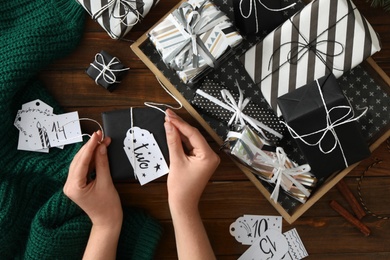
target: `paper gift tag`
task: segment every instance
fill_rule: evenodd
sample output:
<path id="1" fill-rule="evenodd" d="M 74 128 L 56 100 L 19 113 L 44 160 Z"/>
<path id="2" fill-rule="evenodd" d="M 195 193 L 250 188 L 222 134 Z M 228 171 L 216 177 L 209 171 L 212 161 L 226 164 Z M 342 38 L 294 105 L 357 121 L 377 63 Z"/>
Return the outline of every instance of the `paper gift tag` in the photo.
<path id="1" fill-rule="evenodd" d="M 30 147 L 33 149 L 40 149 L 45 148 L 56 147 L 83 141 L 81 129 L 79 119 L 78 112 L 64 113 L 66 114 L 55 115 L 48 117 L 37 117 L 35 127 L 36 125 L 36 131 L 38 134 L 33 135 L 32 140 L 30 143 Z"/>
<path id="2" fill-rule="evenodd" d="M 134 170 L 134 172 L 141 185 L 143 185 L 168 173 L 169 169 L 167 164 L 161 151 L 153 135 L 148 130 L 142 129 L 138 127 L 134 127 L 129 129 L 123 142 L 124 146 L 124 150 Z"/>
<path id="3" fill-rule="evenodd" d="M 244 245 L 252 245 L 254 241 L 261 237 L 263 233 L 269 229 L 273 229 L 281 233 L 282 225 L 282 218 L 279 216 L 271 216 L 249 215 L 243 215 L 230 225 L 230 234 L 235 237 L 237 241 Z"/>
<path id="4" fill-rule="evenodd" d="M 46 116 L 48 117 L 53 115 L 53 108 L 48 105 L 42 101 L 37 99 L 30 102 L 23 104 L 21 110 L 19 110 L 16 116 L 14 124 L 19 131 L 18 147 L 16 148 L 19 150 L 23 150 L 28 151 L 35 150 L 39 152 L 47 152 L 50 150 L 45 148 L 36 150 L 30 147 L 31 138 L 33 137 L 34 129 L 34 118 L 42 116 L 42 117 Z"/>
<path id="5" fill-rule="evenodd" d="M 83 141 L 82 140 L 82 134 L 77 111 L 59 115 L 53 114 L 53 108 L 38 99 L 24 104 L 17 114 L 14 123 L 15 126 L 19 131 L 18 150 L 34 151 L 43 152 L 49 152 L 48 148 L 53 147 L 63 148 L 64 145 Z"/>
<path id="6" fill-rule="evenodd" d="M 284 255 L 288 252 L 289 246 L 286 237 L 278 231 L 272 229 L 268 229 L 256 240 L 248 250 L 244 252 L 244 254 L 239 257 L 238 260 L 278 260 L 282 259 Z"/>
<path id="7" fill-rule="evenodd" d="M 299 235 L 298 234 L 297 230 L 295 228 L 291 230 L 284 233 L 283 234 L 287 240 L 289 247 L 288 253 L 283 257 L 283 260 L 299 260 L 304 258 L 308 256 L 308 254 Z"/>

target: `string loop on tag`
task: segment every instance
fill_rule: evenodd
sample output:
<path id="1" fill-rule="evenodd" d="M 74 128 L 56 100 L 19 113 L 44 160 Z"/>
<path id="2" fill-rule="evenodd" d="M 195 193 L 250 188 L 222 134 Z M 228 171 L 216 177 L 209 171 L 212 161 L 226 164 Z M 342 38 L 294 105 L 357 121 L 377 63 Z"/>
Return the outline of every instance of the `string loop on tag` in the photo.
<path id="1" fill-rule="evenodd" d="M 102 126 L 99 122 L 93 119 L 89 118 L 80 118 L 77 120 L 73 120 L 66 123 L 62 125 L 62 128 L 67 125 L 73 123 L 77 121 L 90 121 L 96 123 L 99 127 L 102 133 L 102 137 L 99 143 L 100 145 L 103 141 L 105 136 L 103 127 Z M 68 140 L 77 139 L 77 138 L 86 136 L 90 138 L 92 137 L 92 135 L 87 133 L 82 133 L 81 135 L 72 137 L 73 138 L 63 139 L 64 140 L 59 139 L 59 141 L 64 141 Z"/>

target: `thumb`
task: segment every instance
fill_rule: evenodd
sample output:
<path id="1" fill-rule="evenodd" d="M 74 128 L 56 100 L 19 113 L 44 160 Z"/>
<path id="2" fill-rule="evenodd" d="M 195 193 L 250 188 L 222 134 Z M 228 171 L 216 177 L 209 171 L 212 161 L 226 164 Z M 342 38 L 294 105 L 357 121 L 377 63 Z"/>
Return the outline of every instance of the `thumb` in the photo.
<path id="1" fill-rule="evenodd" d="M 166 135 L 167 142 L 169 153 L 170 162 L 172 162 L 182 157 L 184 153 L 182 144 L 180 136 L 177 129 L 170 122 L 166 121 L 164 124 Z"/>
<path id="2" fill-rule="evenodd" d="M 97 174 L 96 178 L 103 179 L 111 179 L 110 171 L 109 167 L 109 163 L 107 153 L 107 148 L 105 144 L 104 143 L 99 145 L 95 154 L 95 158 L 96 176 Z"/>

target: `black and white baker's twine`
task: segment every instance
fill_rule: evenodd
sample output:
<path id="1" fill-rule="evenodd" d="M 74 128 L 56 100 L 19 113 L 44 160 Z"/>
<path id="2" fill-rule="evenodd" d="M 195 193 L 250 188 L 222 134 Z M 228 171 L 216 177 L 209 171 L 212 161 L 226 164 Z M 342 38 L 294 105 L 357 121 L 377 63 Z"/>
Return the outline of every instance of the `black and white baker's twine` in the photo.
<path id="1" fill-rule="evenodd" d="M 370 169 L 383 162 L 381 161 L 383 160 L 376 160 L 376 161 L 369 165 L 362 173 L 359 179 L 357 188 L 358 194 L 359 199 L 362 206 L 366 212 L 370 215 L 379 219 L 386 220 L 390 219 L 390 215 L 383 215 L 377 214 L 371 211 L 367 206 L 363 198 L 361 190 L 361 186 L 365 175 Z M 390 138 L 386 140 L 387 144 L 387 149 L 390 153 Z"/>

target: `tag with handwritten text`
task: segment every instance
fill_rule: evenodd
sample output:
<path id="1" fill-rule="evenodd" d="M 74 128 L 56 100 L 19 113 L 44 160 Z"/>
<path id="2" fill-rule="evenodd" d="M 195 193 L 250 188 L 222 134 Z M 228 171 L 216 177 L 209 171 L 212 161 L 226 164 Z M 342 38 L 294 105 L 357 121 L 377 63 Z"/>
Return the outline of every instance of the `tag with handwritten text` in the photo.
<path id="1" fill-rule="evenodd" d="M 135 174 L 141 185 L 143 185 L 168 173 L 169 169 L 167 164 L 161 151 L 152 133 L 147 130 L 137 127 L 133 127 L 127 131 L 126 137 L 123 143 L 124 145 L 124 150 L 134 170 Z"/>
<path id="2" fill-rule="evenodd" d="M 282 226 L 282 216 L 273 216 L 251 215 L 243 215 L 230 225 L 230 234 L 235 237 L 237 241 L 244 245 L 251 245 L 258 238 L 267 230 L 271 228 L 280 232 L 281 234 Z"/>
<path id="3" fill-rule="evenodd" d="M 268 229 L 244 252 L 244 254 L 239 257 L 238 260 L 279 260 L 283 258 L 287 253 L 289 248 L 287 240 L 283 234 L 276 230 Z"/>
<path id="4" fill-rule="evenodd" d="M 77 112 L 73 112 L 57 115 L 53 114 L 53 108 L 42 101 L 38 99 L 22 105 L 22 109 L 18 111 L 14 123 L 15 127 L 19 130 L 19 135 L 18 150 L 34 151 L 41 152 L 48 152 L 51 147 L 63 148 L 64 145 L 83 141 L 78 114 Z"/>

